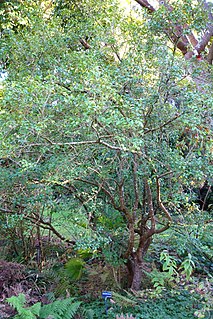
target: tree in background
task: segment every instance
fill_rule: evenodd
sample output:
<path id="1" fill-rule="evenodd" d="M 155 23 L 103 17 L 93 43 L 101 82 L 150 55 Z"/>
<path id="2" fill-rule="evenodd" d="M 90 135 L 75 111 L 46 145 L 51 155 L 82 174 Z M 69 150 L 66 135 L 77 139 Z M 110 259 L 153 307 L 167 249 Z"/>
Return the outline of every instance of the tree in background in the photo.
<path id="1" fill-rule="evenodd" d="M 137 1 L 143 9 L 123 10 L 116 1 L 94 2 L 90 0 L 81 2 L 57 1 L 53 3 L 47 1 L 19 2 L 23 9 L 22 15 L 28 19 L 22 29 L 12 25 L 3 26 L 1 33 L 2 51 L 2 62 L 7 61 L 8 76 L 2 89 L 1 116 L 1 209 L 5 226 L 9 215 L 18 222 L 24 218 L 78 247 L 97 249 L 105 242 L 117 256 L 126 262 L 129 270 L 131 289 L 139 290 L 141 284 L 145 255 L 154 236 L 168 229 L 186 203 L 186 195 L 212 175 L 212 99 L 211 95 L 212 79 L 212 46 L 210 42 L 212 34 L 212 18 L 209 4 L 204 1 L 164 2 L 156 9 L 146 1 Z M 40 237 L 36 226 L 34 236 Z"/>

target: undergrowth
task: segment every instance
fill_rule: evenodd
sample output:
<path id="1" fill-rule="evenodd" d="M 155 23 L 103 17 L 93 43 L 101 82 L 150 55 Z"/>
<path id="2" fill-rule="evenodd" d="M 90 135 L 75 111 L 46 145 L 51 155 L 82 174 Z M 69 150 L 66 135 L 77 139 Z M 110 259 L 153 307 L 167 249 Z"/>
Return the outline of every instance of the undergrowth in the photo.
<path id="1" fill-rule="evenodd" d="M 98 319 L 102 318 L 115 319 L 116 316 L 123 316 L 132 315 L 136 319 L 151 319 L 155 318 L 162 319 L 193 319 L 197 318 L 210 319 L 211 317 L 210 309 L 206 310 L 204 308 L 204 300 L 197 294 L 179 290 L 173 292 L 164 290 L 164 295 L 158 298 L 151 299 L 149 298 L 146 299 L 142 293 L 141 298 L 139 295 L 136 297 L 130 294 L 125 295 L 113 294 L 113 300 L 108 302 L 108 313 L 106 314 L 105 306 L 103 301 L 97 300 L 91 303 L 82 304 L 80 308 L 80 312 L 77 319 Z"/>
<path id="2" fill-rule="evenodd" d="M 13 319 L 37 319 L 35 318 L 44 319 L 48 318 L 61 319 L 72 319 L 76 313 L 81 303 L 81 302 L 73 300 L 75 298 L 68 298 L 60 300 L 56 300 L 49 304 L 42 306 L 40 302 L 38 302 L 31 306 L 26 306 L 26 298 L 24 294 L 19 294 L 18 296 L 14 296 L 7 298 L 7 302 L 17 311 L 17 315 L 14 316 Z"/>

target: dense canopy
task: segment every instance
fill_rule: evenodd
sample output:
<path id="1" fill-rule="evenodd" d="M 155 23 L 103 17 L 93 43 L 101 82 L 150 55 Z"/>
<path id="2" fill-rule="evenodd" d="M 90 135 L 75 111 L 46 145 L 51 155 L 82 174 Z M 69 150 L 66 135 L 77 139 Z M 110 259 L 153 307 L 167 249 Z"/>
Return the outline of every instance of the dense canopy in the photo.
<path id="1" fill-rule="evenodd" d="M 79 279 L 89 257 L 119 269 L 127 267 L 128 280 L 119 282 L 120 287 L 139 291 L 144 284 L 147 265 L 170 254 L 177 255 L 179 265 L 190 254 L 194 267 L 208 269 L 211 259 L 209 238 L 213 200 L 212 190 L 213 120 L 213 41 L 213 30 L 212 1 L 199 0 L 159 1 L 138 0 L 134 1 L 99 0 L 68 1 L 64 0 L 20 1 L 0 1 L 0 55 L 2 78 L 0 86 L 0 179 L 0 216 L 1 240 L 8 246 L 3 259 L 21 261 L 26 264 L 34 262 L 41 272 L 52 258 L 45 246 L 57 245 L 63 247 L 58 254 L 61 259 L 68 247 L 72 252 L 65 260 L 73 271 L 72 264 L 76 261 L 80 271 L 74 274 L 75 279 Z M 80 254 L 87 252 L 87 257 Z"/>

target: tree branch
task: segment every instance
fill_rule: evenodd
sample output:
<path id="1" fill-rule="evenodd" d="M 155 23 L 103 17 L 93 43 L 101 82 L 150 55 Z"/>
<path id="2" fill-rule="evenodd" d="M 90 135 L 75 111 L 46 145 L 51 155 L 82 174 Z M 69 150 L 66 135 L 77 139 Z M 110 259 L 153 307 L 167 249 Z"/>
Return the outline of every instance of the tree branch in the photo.
<path id="1" fill-rule="evenodd" d="M 182 26 L 178 25 L 178 26 L 173 25 L 177 32 L 177 34 L 174 33 L 172 28 L 170 27 L 166 28 L 164 31 L 170 39 L 177 47 L 182 53 L 185 57 L 186 59 L 190 59 L 195 53 L 196 51 L 199 55 L 202 51 L 204 51 L 211 38 L 213 35 L 213 27 L 212 23 L 213 19 L 213 16 L 211 12 L 211 4 L 210 4 L 205 1 L 199 1 L 202 3 L 204 10 L 208 12 L 208 15 L 210 23 L 208 23 L 206 32 L 205 33 L 199 43 L 192 32 L 187 36 L 183 36 L 183 30 L 189 27 L 186 25 Z M 156 11 L 154 7 L 151 6 L 147 0 L 135 0 L 139 5 L 148 9 L 150 13 L 152 13 Z M 170 13 L 173 9 L 169 4 L 164 4 L 167 9 Z M 194 47 L 194 53 L 191 49 L 190 52 L 188 46 L 189 42 L 189 40 L 193 47 Z"/>
<path id="2" fill-rule="evenodd" d="M 139 200 L 139 195 L 138 186 L 137 173 L 138 165 L 137 160 L 137 156 L 138 155 L 134 154 L 133 161 L 133 182 L 134 186 L 135 200 L 133 209 L 134 211 L 134 215 L 135 215 L 137 208 L 138 210 Z"/>
<path id="3" fill-rule="evenodd" d="M 156 228 L 156 223 L 154 214 L 153 201 L 151 189 L 149 184 L 146 178 L 145 183 L 145 185 L 147 197 L 148 205 L 148 211 L 149 211 L 148 215 L 148 219 L 152 220 L 151 221 L 151 227 L 150 231 L 151 231 L 149 235 L 147 236 L 149 237 L 155 232 Z"/>
<path id="4" fill-rule="evenodd" d="M 76 181 L 79 181 L 83 183 L 95 186 L 99 188 L 106 194 L 114 208 L 119 211 L 122 211 L 121 207 L 117 206 L 114 198 L 110 191 L 106 189 L 103 185 L 104 184 L 100 184 L 100 183 L 87 180 L 80 178 L 75 178 Z"/>
<path id="5" fill-rule="evenodd" d="M 87 41 L 82 38 L 78 40 L 80 41 L 79 42 L 83 45 L 86 50 L 91 48 L 91 47 Z"/>
<path id="6" fill-rule="evenodd" d="M 28 214 L 27 216 L 24 212 L 22 212 L 23 218 L 30 221 L 32 223 L 37 224 L 44 229 L 48 229 L 49 230 L 59 238 L 64 241 L 73 244 L 75 244 L 75 241 L 67 239 L 58 232 L 53 226 L 50 222 L 45 221 L 38 215 L 34 213 L 34 216 Z M 0 212 L 12 214 L 18 214 L 20 213 L 7 209 L 3 209 L 5 208 L 0 207 Z"/>
<path id="7" fill-rule="evenodd" d="M 208 63 L 211 64 L 212 64 L 213 60 L 213 41 L 212 44 L 211 44 L 207 58 Z"/>
<path id="8" fill-rule="evenodd" d="M 170 223 L 172 222 L 172 218 L 170 214 L 169 213 L 169 212 L 164 205 L 161 200 L 161 196 L 160 183 L 160 179 L 165 176 L 171 174 L 172 174 L 171 170 L 170 172 L 167 172 L 161 175 L 156 177 L 156 181 L 157 193 L 157 201 L 159 206 L 166 216 L 166 217 L 169 221 Z"/>
<path id="9" fill-rule="evenodd" d="M 166 223 L 168 224 L 163 227 L 159 229 L 157 229 L 155 230 L 155 234 L 159 234 L 165 231 L 169 228 L 171 224 L 170 223 Z"/>
<path id="10" fill-rule="evenodd" d="M 182 115 L 184 114 L 182 113 L 177 113 L 175 116 L 159 126 L 155 128 L 146 130 L 145 132 L 144 130 L 144 134 L 145 134 L 156 131 L 161 129 L 169 124 L 174 121 Z"/>
<path id="11" fill-rule="evenodd" d="M 86 204 L 85 206 L 86 201 L 83 197 L 82 195 L 78 195 L 78 190 L 74 187 L 76 186 L 70 185 L 68 186 L 64 183 L 66 182 L 54 182 L 54 185 L 56 185 L 63 188 L 67 190 L 72 194 L 73 193 L 75 194 L 75 198 L 77 198 L 84 208 L 87 213 L 88 213 L 88 210 Z M 68 184 L 71 181 L 67 181 Z"/>
<path id="12" fill-rule="evenodd" d="M 210 40 L 213 35 L 213 25 L 210 25 L 205 33 L 202 38 L 195 47 L 195 49 L 198 53 L 202 53 L 200 52 L 204 51 L 205 47 L 206 47 Z"/>
<path id="13" fill-rule="evenodd" d="M 0 212 L 8 214 L 16 214 L 18 213 L 9 209 L 7 209 L 0 207 Z"/>
<path id="14" fill-rule="evenodd" d="M 139 5 L 146 8 L 146 10 L 147 8 L 149 12 L 152 13 L 156 11 L 154 7 L 146 0 L 135 0 Z"/>
<path id="15" fill-rule="evenodd" d="M 63 241 L 74 245 L 76 242 L 77 241 L 67 239 L 56 230 L 50 222 L 45 221 L 39 216 L 35 214 L 34 215 L 36 216 L 26 216 L 25 214 L 24 218 L 29 220 L 34 223 L 38 224 L 42 228 L 50 230 L 54 234 L 60 239 Z"/>

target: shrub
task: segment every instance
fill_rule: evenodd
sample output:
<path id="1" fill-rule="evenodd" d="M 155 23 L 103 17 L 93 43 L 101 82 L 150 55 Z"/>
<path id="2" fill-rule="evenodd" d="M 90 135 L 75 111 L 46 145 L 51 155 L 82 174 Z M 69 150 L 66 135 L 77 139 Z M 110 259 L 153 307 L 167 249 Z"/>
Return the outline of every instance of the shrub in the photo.
<path id="1" fill-rule="evenodd" d="M 9 262 L 2 260 L 0 260 L 0 296 L 1 298 L 3 294 L 7 296 L 7 290 L 12 287 L 10 286 L 15 286 L 23 280 L 25 279 L 25 267 L 22 265 L 17 263 Z"/>

